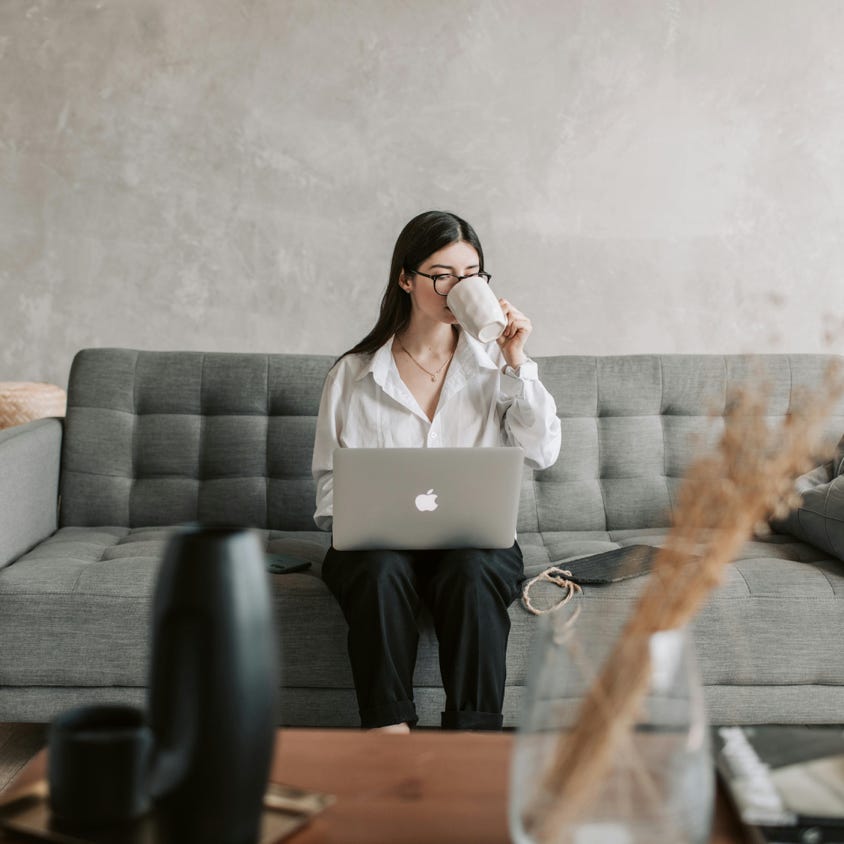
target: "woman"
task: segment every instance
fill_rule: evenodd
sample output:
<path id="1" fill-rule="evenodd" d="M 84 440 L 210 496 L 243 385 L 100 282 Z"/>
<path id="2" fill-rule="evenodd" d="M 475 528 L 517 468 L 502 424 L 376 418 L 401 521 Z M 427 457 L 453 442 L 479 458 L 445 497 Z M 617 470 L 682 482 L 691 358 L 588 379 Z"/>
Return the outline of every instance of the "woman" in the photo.
<path id="1" fill-rule="evenodd" d="M 560 446 L 560 428 L 553 399 L 538 380 L 536 365 L 523 350 L 532 328 L 529 318 L 503 298 L 499 301 L 508 321 L 499 340 L 483 345 L 461 330 L 446 303 L 446 293 L 464 278 L 484 273 L 483 250 L 471 225 L 449 212 L 426 212 L 409 221 L 397 240 L 378 321 L 370 333 L 337 361 L 326 379 L 318 419 L 312 470 L 317 484 L 315 521 L 321 529 L 330 529 L 332 521 L 332 457 L 335 447 L 453 447 L 521 445 L 528 465 L 542 469 L 556 461 Z M 456 549 L 443 551 L 339 551 L 330 547 L 323 564 L 323 578 L 340 604 L 349 626 L 348 643 L 362 726 L 406 733 L 417 720 L 411 685 L 418 641 L 416 618 L 422 603 L 430 608 L 439 642 L 440 667 L 447 700 L 441 726 L 456 729 L 501 729 L 506 653 L 510 625 L 507 607 L 517 598 L 523 574 L 522 552 L 517 545 L 501 550 Z"/>

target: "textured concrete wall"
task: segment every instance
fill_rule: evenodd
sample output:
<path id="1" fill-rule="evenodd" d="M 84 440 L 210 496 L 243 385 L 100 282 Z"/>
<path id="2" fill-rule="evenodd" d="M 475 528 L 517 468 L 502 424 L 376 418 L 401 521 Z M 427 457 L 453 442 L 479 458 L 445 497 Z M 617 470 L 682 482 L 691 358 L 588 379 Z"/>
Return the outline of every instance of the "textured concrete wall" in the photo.
<path id="1" fill-rule="evenodd" d="M 452 209 L 472 220 L 484 242 L 496 289 L 535 318 L 534 354 L 844 350 L 844 4 L 835 0 L 566 0 L 309 0 L 26 0 L 2 0 L 0 21 L 0 378 L 64 381 L 74 350 L 90 345 L 338 353 L 368 331 L 380 299 L 393 241 L 407 218 L 430 207 Z"/>

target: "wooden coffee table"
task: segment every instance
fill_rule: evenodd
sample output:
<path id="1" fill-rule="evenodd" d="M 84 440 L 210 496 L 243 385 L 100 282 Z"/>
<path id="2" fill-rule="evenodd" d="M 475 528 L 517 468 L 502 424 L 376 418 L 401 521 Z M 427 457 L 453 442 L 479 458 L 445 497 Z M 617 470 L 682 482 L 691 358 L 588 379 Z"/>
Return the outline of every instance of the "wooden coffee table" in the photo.
<path id="1" fill-rule="evenodd" d="M 277 734 L 271 780 L 336 795 L 336 802 L 290 839 L 293 844 L 429 844 L 506 844 L 510 841 L 507 824 L 509 761 L 513 743 L 513 734 L 460 733 L 420 730 L 406 736 L 346 730 L 282 729 Z M 744 844 L 742 829 L 719 787 L 711 844 Z M 43 750 L 25 767 L 11 788 L 44 777 L 47 754 Z M 10 842 L 19 840 L 0 833 L 0 840 Z"/>

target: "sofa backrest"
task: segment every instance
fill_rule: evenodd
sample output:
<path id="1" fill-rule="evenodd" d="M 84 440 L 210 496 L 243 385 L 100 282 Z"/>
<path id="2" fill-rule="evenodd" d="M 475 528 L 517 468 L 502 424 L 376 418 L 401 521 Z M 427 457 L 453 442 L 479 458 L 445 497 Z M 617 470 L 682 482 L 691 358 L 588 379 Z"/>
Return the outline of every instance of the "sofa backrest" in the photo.
<path id="1" fill-rule="evenodd" d="M 60 524 L 68 525 L 148 526 L 196 521 L 288 530 L 314 530 L 314 485 L 311 479 L 311 457 L 316 419 L 323 381 L 334 359 L 329 356 L 139 351 L 123 349 L 91 349 L 78 352 L 71 368 L 62 461 Z"/>
<path id="2" fill-rule="evenodd" d="M 699 448 L 713 445 L 721 434 L 728 398 L 740 385 L 765 383 L 769 391 L 768 413 L 772 421 L 784 417 L 801 398 L 801 391 L 819 389 L 832 355 L 655 355 L 545 358 L 540 365 L 541 378 L 555 397 L 562 426 L 562 449 L 555 466 L 536 474 L 531 489 L 523 490 L 522 507 L 535 506 L 535 517 L 521 513 L 522 530 L 539 529 L 545 533 L 571 531 L 614 531 L 667 527 L 682 477 Z M 844 431 L 844 401 L 826 425 L 826 440 L 832 448 Z"/>
<path id="3" fill-rule="evenodd" d="M 310 472 L 315 423 L 323 381 L 334 359 L 330 356 L 137 351 L 124 349 L 89 349 L 77 354 L 70 373 L 61 483 L 61 525 L 149 526 L 199 520 L 284 530 L 313 530 L 314 486 Z M 556 465 L 544 471 L 525 471 L 518 528 L 520 532 L 607 531 L 666 526 L 681 478 L 692 457 L 694 436 L 711 443 L 720 432 L 728 394 L 741 383 L 764 381 L 770 386 L 770 416 L 780 418 L 787 414 L 803 388 L 817 388 L 832 357 L 824 355 L 711 356 L 707 355 L 647 355 L 606 357 L 557 356 L 538 359 L 541 379 L 555 397 L 562 426 L 562 450 Z M 827 438 L 832 446 L 844 431 L 844 401 L 827 424 Z"/>

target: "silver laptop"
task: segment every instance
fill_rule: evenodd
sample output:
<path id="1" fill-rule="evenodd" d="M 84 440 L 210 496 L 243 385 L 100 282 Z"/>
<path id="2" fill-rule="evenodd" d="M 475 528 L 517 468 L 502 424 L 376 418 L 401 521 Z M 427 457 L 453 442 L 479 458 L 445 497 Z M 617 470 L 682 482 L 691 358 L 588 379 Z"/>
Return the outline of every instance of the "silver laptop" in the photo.
<path id="1" fill-rule="evenodd" d="M 523 450 L 516 447 L 472 448 L 339 448 L 334 451 L 333 544 L 338 550 L 385 549 L 506 548 L 512 546 L 515 535 L 522 475 Z"/>

